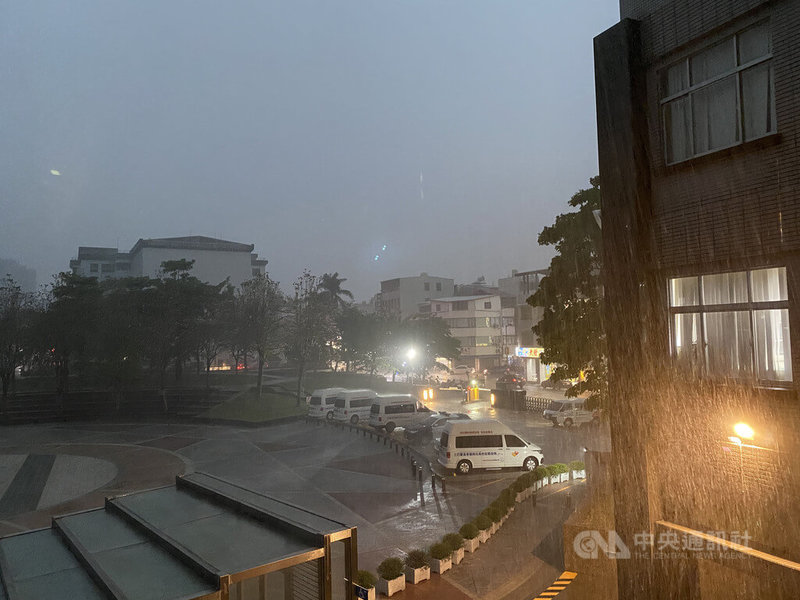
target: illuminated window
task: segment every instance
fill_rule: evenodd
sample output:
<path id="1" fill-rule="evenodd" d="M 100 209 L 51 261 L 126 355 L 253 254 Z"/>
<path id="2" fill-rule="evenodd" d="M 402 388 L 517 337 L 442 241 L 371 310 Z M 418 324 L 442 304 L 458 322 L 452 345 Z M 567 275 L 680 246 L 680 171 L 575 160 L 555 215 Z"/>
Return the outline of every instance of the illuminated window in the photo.
<path id="1" fill-rule="evenodd" d="M 792 372 L 788 312 L 788 298 L 785 267 L 669 279 L 672 353 L 678 365 L 713 377 L 753 378 L 763 383 L 792 381 Z"/>
<path id="2" fill-rule="evenodd" d="M 775 106 L 771 40 L 767 21 L 745 30 L 670 66 L 661 72 L 661 93 L 662 119 L 667 163 L 672 164 L 768 135 L 776 131 Z"/>

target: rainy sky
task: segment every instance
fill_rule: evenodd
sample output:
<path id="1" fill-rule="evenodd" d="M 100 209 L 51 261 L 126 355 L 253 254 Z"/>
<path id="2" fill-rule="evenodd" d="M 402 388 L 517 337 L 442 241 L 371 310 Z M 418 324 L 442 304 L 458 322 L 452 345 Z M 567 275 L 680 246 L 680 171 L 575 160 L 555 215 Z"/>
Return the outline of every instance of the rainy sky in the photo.
<path id="1" fill-rule="evenodd" d="M 427 273 L 467 283 L 483 274 L 489 282 L 519 269 L 546 268 L 553 251 L 537 247 L 536 236 L 597 171 L 592 38 L 619 20 L 616 0 L 499 1 L 290 0 L 278 2 L 175 0 L 18 0 L 0 3 L 0 255 L 36 269 L 40 285 L 67 267 L 79 246 L 111 246 L 127 252 L 138 238 L 204 235 L 255 244 L 255 251 L 269 261 L 268 272 L 285 287 L 306 267 L 317 273 L 339 271 L 358 300 L 370 298 L 383 279 Z"/>

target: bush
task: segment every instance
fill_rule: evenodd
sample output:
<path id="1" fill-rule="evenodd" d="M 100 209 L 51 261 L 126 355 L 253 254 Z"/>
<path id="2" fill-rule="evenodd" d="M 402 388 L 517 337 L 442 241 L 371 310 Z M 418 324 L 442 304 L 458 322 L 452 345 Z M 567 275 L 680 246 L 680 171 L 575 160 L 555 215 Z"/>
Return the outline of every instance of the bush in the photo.
<path id="1" fill-rule="evenodd" d="M 435 559 L 442 560 L 450 557 L 452 551 L 449 546 L 443 543 L 435 543 L 430 548 L 430 556 Z"/>
<path id="2" fill-rule="evenodd" d="M 430 559 L 428 555 L 424 550 L 419 549 L 415 549 L 408 552 L 405 561 L 405 566 L 414 569 L 430 566 Z"/>
<path id="3" fill-rule="evenodd" d="M 502 491 L 498 497 L 498 499 L 505 508 L 507 509 L 514 506 L 516 493 L 510 486 Z"/>
<path id="4" fill-rule="evenodd" d="M 492 524 L 492 520 L 485 514 L 482 514 L 474 519 L 473 523 L 478 529 L 482 531 L 486 530 L 490 528 Z"/>
<path id="5" fill-rule="evenodd" d="M 502 519 L 506 512 L 505 510 L 497 500 L 488 507 L 487 511 L 487 515 L 491 520 L 492 522 L 497 523 Z"/>
<path id="6" fill-rule="evenodd" d="M 548 465 L 545 469 L 546 475 L 547 477 L 551 477 L 556 475 L 559 473 L 556 469 L 555 465 Z"/>
<path id="7" fill-rule="evenodd" d="M 375 576 L 372 572 L 365 570 L 359 570 L 355 579 L 355 583 L 361 587 L 369 589 L 374 587 L 377 580 Z"/>
<path id="8" fill-rule="evenodd" d="M 385 580 L 389 580 L 397 578 L 404 574 L 404 563 L 400 558 L 394 557 L 390 557 L 381 562 L 377 569 L 378 575 Z"/>
<path id="9" fill-rule="evenodd" d="M 464 542 L 464 538 L 463 533 L 450 533 L 445 535 L 442 539 L 442 543 L 446 545 L 450 549 L 451 553 L 456 551 L 462 547 Z M 477 535 L 477 528 L 475 531 L 475 535 Z M 462 529 L 467 526 L 466 524 Z"/>
<path id="10" fill-rule="evenodd" d="M 521 493 L 529 486 L 528 481 L 528 474 L 523 474 L 518 477 L 514 482 L 511 487 L 515 494 Z"/>
<path id="11" fill-rule="evenodd" d="M 460 528 L 459 533 L 463 538 L 468 539 L 473 539 L 479 535 L 479 529 L 475 523 L 471 522 L 465 524 Z M 449 535 L 454 535 L 453 533 Z"/>
<path id="12" fill-rule="evenodd" d="M 544 479 L 547 474 L 547 467 L 543 466 L 539 466 L 534 469 L 533 473 L 533 477 L 536 481 Z"/>
<path id="13" fill-rule="evenodd" d="M 585 466 L 584 462 L 579 460 L 576 460 L 569 463 L 569 469 L 573 471 L 581 471 L 585 470 Z"/>
<path id="14" fill-rule="evenodd" d="M 555 474 L 558 474 L 567 473 L 569 469 L 567 465 L 563 463 L 557 463 L 553 465 L 551 466 L 553 466 L 555 470 Z"/>

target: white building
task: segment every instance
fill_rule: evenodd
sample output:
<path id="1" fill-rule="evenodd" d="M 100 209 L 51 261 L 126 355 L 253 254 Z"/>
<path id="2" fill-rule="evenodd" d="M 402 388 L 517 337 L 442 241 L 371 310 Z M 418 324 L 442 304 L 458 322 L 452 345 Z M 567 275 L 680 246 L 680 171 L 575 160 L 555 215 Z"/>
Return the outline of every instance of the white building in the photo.
<path id="1" fill-rule="evenodd" d="M 465 365 L 480 371 L 507 363 L 508 358 L 515 352 L 516 338 L 514 324 L 514 306 L 503 308 L 501 296 L 497 295 L 477 295 L 436 298 L 430 301 L 430 315 L 442 318 L 450 328 L 451 334 L 461 342 L 461 355 L 456 366 Z"/>
<path id="2" fill-rule="evenodd" d="M 449 278 L 433 277 L 423 272 L 420 276 L 397 278 L 381 282 L 381 290 L 377 303 L 379 311 L 404 319 L 428 310 L 428 301 L 438 298 L 452 296 L 454 292 L 454 280 Z"/>
<path id="3" fill-rule="evenodd" d="M 267 260 L 259 259 L 257 253 L 253 253 L 254 245 L 234 242 L 201 236 L 149 239 L 139 239 L 129 253 L 120 253 L 117 248 L 79 247 L 77 258 L 70 261 L 70 269 L 76 274 L 102 279 L 136 276 L 159 277 L 162 262 L 185 259 L 195 261 L 190 274 L 205 282 L 217 285 L 228 277 L 231 284 L 236 286 L 258 274 L 264 274 Z"/>

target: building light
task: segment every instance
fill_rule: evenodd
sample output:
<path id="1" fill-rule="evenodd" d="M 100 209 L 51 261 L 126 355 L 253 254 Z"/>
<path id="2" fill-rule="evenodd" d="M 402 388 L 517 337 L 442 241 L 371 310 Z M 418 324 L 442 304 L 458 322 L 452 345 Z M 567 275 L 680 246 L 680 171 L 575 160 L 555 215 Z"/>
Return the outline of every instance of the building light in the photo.
<path id="1" fill-rule="evenodd" d="M 739 438 L 753 439 L 754 435 L 753 429 L 745 423 L 741 422 L 734 425 L 734 431 Z"/>

